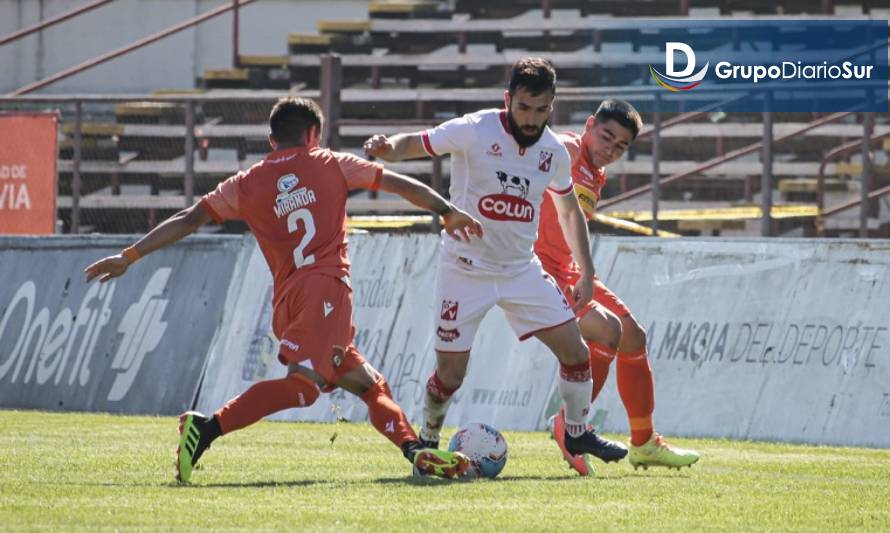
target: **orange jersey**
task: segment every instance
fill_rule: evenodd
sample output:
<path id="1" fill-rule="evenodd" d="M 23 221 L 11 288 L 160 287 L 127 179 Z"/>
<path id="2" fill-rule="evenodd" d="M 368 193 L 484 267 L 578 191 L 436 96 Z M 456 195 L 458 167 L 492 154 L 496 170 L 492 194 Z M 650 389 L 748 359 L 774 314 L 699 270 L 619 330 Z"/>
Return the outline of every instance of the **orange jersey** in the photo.
<path id="1" fill-rule="evenodd" d="M 554 277 L 561 284 L 574 284 L 579 276 L 579 269 L 572 256 L 558 220 L 558 216 L 551 196 L 548 192 L 544 197 L 541 207 L 537 239 L 533 247 L 546 271 Z M 604 170 L 591 164 L 583 147 L 580 135 L 570 132 L 566 132 L 559 135 L 568 150 L 572 160 L 572 177 L 575 193 L 588 220 L 594 215 L 596 203 L 599 201 L 606 178 Z"/>
<path id="2" fill-rule="evenodd" d="M 341 279 L 348 284 L 349 265 L 346 232 L 346 201 L 349 190 L 361 188 L 376 190 L 382 178 L 383 167 L 350 154 L 319 148 L 294 147 L 273 152 L 262 161 L 222 182 L 216 189 L 203 197 L 200 204 L 216 222 L 233 219 L 245 221 L 253 232 L 272 273 L 274 282 L 274 304 L 277 308 L 286 293 L 294 287 L 306 273 L 324 274 Z"/>

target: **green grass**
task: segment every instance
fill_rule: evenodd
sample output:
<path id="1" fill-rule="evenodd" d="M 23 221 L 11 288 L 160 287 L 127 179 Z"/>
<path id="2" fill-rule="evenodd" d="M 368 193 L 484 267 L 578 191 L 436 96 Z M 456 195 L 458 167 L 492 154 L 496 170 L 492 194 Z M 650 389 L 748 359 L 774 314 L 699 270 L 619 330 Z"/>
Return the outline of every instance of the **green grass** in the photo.
<path id="1" fill-rule="evenodd" d="M 510 455 L 504 473 L 495 481 L 453 482 L 410 478 L 410 467 L 398 450 L 366 424 L 321 425 L 265 422 L 221 439 L 207 452 L 189 487 L 173 483 L 172 451 L 176 438 L 176 419 L 83 414 L 0 411 L 0 529 L 162 529 L 415 530 L 526 530 L 541 531 L 737 529 L 874 530 L 890 528 L 890 450 L 818 447 L 711 440 L 672 439 L 676 444 L 698 449 L 704 458 L 691 469 L 634 471 L 627 462 L 609 465 L 596 464 L 597 477 L 582 479 L 569 472 L 554 443 L 543 433 L 506 432 Z"/>

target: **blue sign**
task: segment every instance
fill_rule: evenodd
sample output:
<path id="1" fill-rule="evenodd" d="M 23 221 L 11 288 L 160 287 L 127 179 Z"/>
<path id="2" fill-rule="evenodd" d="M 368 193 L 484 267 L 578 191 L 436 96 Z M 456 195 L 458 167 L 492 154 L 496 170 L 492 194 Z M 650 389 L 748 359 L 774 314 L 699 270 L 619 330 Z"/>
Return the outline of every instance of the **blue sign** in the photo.
<path id="1" fill-rule="evenodd" d="M 780 20 L 675 20 L 644 23 L 631 36 L 635 50 L 651 60 L 638 91 L 632 89 L 623 97 L 639 102 L 644 110 L 656 107 L 664 111 L 687 111 L 711 105 L 725 111 L 766 111 L 789 112 L 888 111 L 888 20 L 842 20 L 784 19 Z"/>

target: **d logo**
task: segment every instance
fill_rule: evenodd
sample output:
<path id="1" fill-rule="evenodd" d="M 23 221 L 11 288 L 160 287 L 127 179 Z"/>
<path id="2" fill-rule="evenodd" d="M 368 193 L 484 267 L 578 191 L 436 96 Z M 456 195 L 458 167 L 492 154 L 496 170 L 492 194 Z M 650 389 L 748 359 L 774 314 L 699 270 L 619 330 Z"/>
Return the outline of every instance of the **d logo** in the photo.
<path id="1" fill-rule="evenodd" d="M 693 72 L 696 64 L 695 53 L 688 44 L 679 42 L 666 42 L 665 69 L 667 76 L 680 78 L 688 76 Z M 674 65 L 675 56 L 677 52 L 683 53 L 686 57 L 687 63 L 686 67 L 681 71 L 676 71 Z"/>
<path id="2" fill-rule="evenodd" d="M 673 92 L 689 90 L 699 85 L 706 74 L 709 66 L 709 62 L 697 73 L 693 74 L 696 64 L 695 54 L 690 45 L 680 42 L 667 42 L 665 56 L 665 70 L 667 74 L 663 74 L 650 65 L 650 72 L 654 80 L 660 85 Z M 684 69 L 679 71 L 675 69 L 675 60 L 677 52 L 683 53 L 686 57 L 686 65 Z"/>

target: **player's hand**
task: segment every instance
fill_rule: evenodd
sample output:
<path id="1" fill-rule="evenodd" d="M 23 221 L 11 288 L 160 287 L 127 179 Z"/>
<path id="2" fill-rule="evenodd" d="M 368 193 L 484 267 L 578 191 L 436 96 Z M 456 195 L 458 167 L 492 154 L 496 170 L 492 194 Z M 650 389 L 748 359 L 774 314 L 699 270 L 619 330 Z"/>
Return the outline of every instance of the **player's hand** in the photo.
<path id="1" fill-rule="evenodd" d="M 366 140 L 363 144 L 363 148 L 366 154 L 369 156 L 388 160 L 388 157 L 394 149 L 393 145 L 385 135 L 377 134 Z"/>
<path id="2" fill-rule="evenodd" d="M 469 214 L 453 206 L 450 211 L 443 216 L 444 228 L 447 234 L 457 241 L 470 242 L 470 236 L 473 235 L 479 238 L 483 238 L 483 229 L 481 223 Z"/>
<path id="3" fill-rule="evenodd" d="M 89 282 L 98 277 L 100 282 L 106 282 L 122 275 L 126 272 L 130 263 L 128 259 L 119 254 L 104 258 L 92 264 L 85 269 L 86 281 Z"/>
<path id="4" fill-rule="evenodd" d="M 573 292 L 573 300 L 574 298 L 573 309 L 576 312 L 585 307 L 593 298 L 594 287 L 593 276 L 583 276 L 574 287 Z"/>

